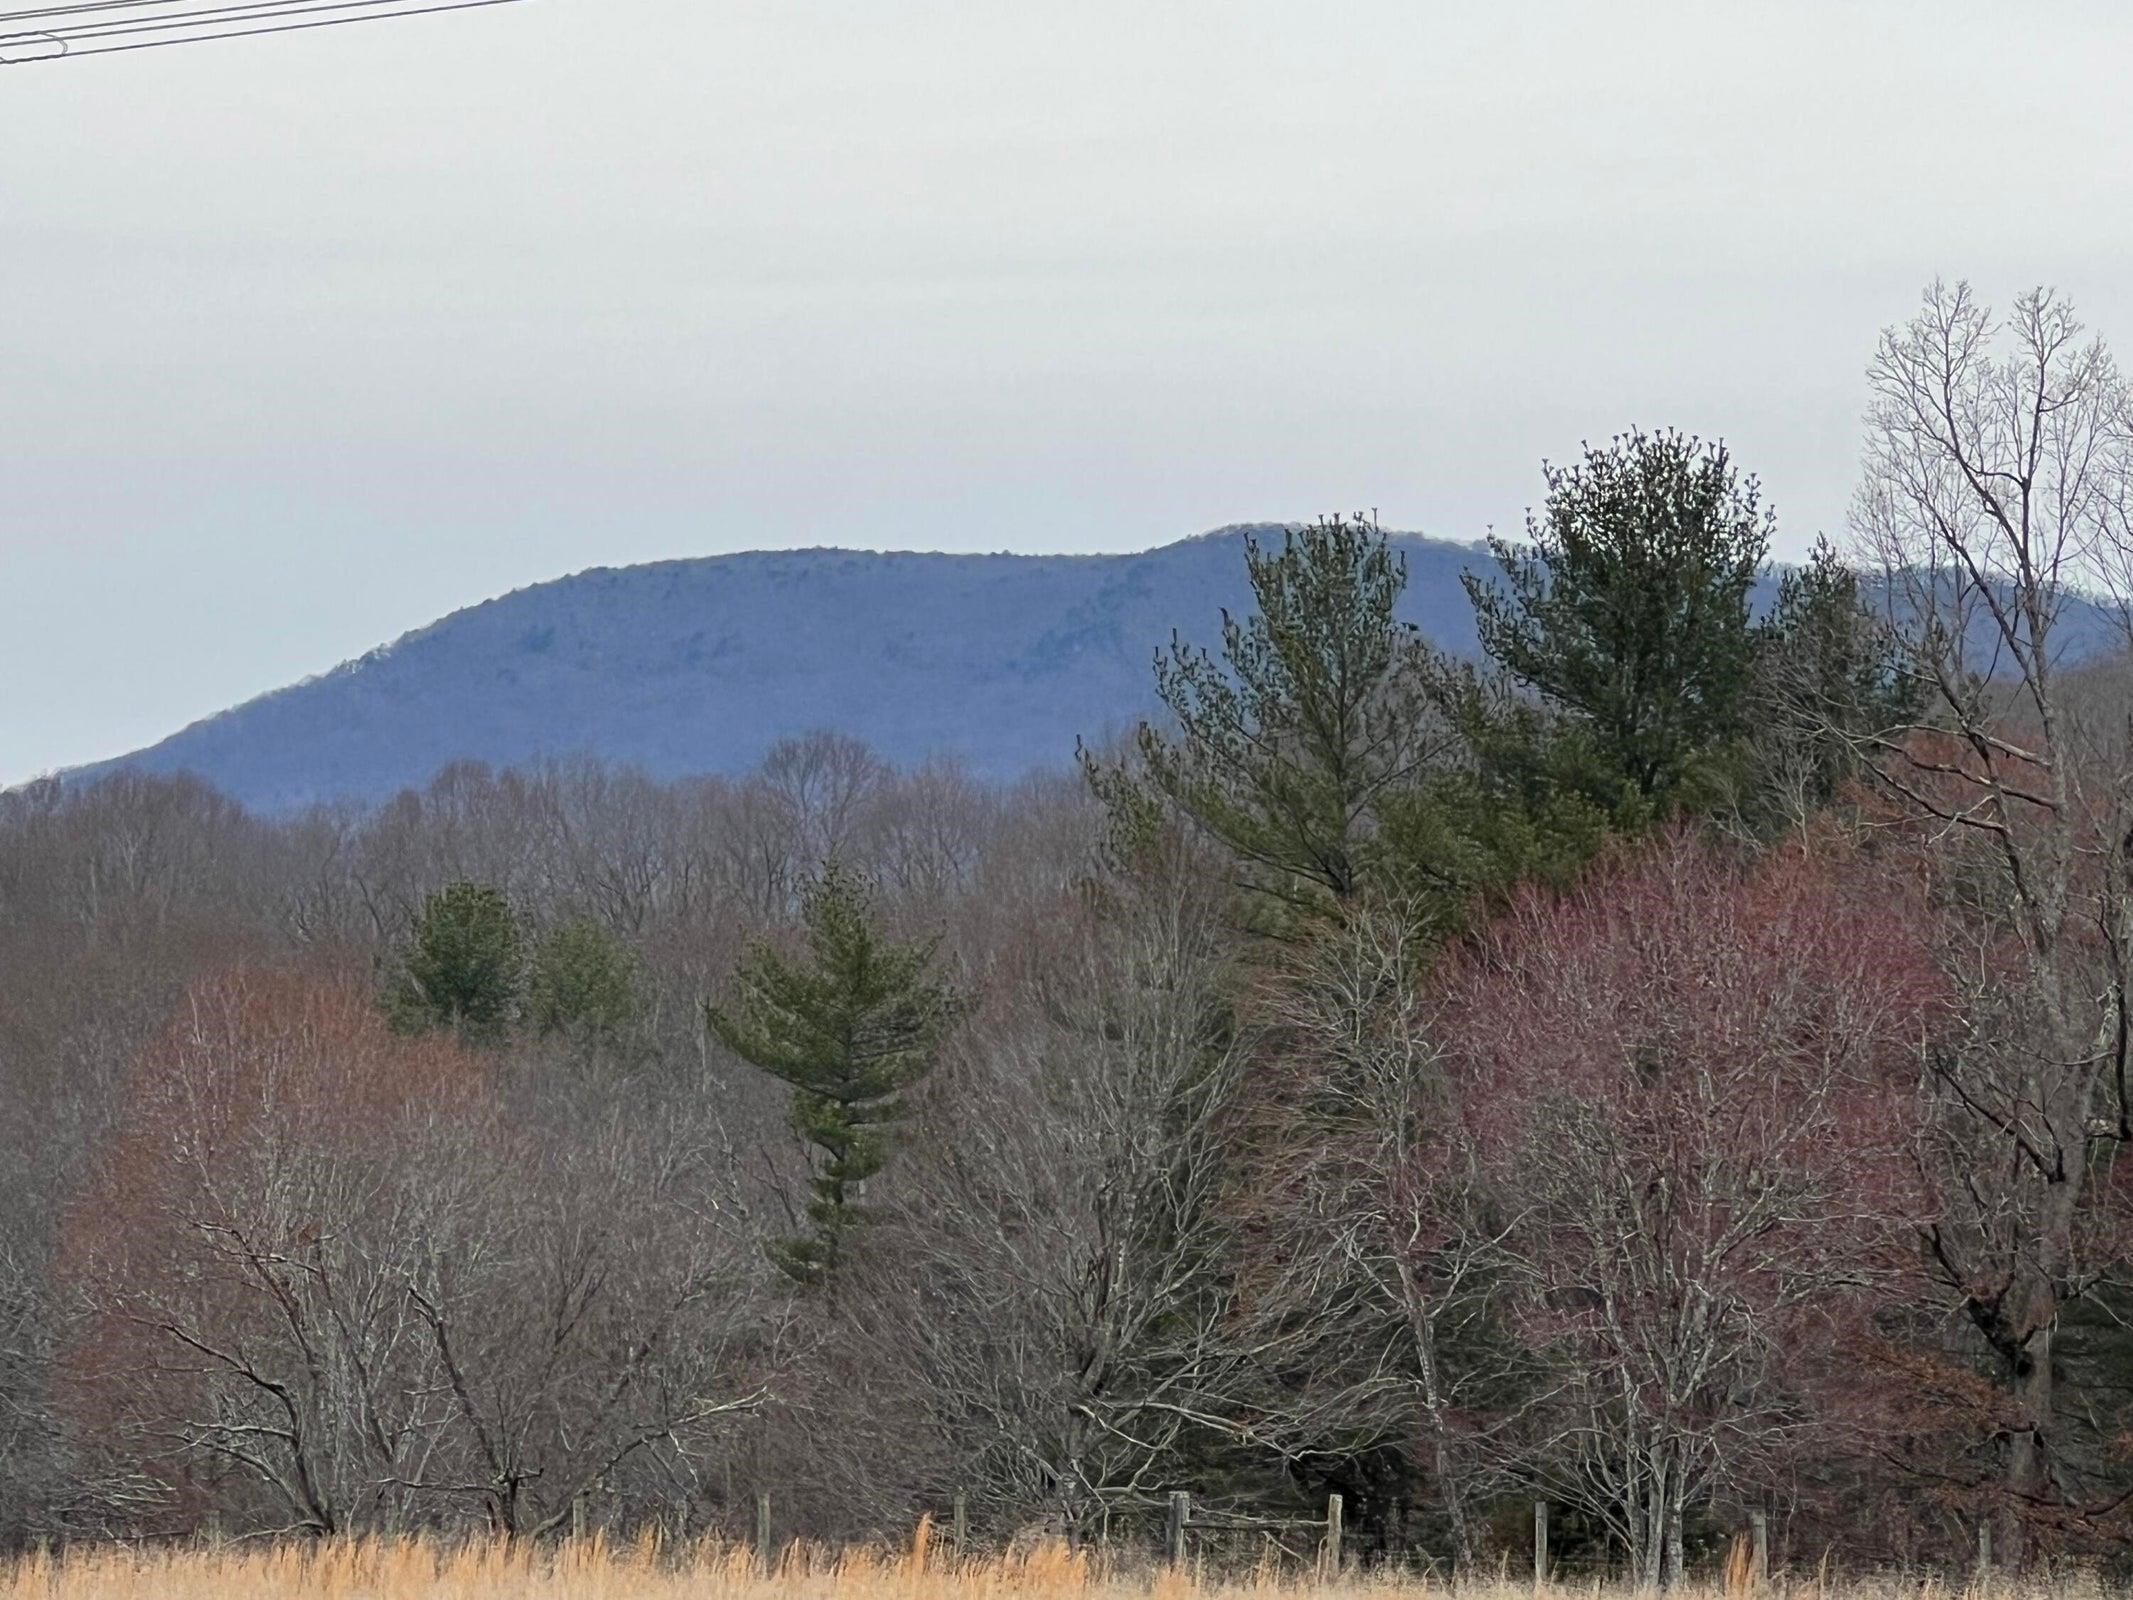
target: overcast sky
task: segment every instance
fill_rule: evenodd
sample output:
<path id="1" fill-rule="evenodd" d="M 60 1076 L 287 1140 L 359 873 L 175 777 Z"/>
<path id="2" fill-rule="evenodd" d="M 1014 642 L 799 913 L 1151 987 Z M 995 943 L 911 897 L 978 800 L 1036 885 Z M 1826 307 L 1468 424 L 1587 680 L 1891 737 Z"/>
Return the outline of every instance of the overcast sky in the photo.
<path id="1" fill-rule="evenodd" d="M 124 750 L 497 592 L 589 566 L 779 545 L 1080 551 L 1138 549 L 1223 523 L 1377 505 L 1386 524 L 1462 538 L 1517 524 L 1549 457 L 1635 422 L 1725 435 L 1777 505 L 1786 555 L 1843 524 L 1871 344 L 1936 274 L 1971 278 L 1995 301 L 2048 280 L 2133 357 L 2133 8 L 2115 3 L 1436 4 L 1434 0 L 988 0 L 530 0 L 457 15 L 0 71 L 0 782 Z"/>

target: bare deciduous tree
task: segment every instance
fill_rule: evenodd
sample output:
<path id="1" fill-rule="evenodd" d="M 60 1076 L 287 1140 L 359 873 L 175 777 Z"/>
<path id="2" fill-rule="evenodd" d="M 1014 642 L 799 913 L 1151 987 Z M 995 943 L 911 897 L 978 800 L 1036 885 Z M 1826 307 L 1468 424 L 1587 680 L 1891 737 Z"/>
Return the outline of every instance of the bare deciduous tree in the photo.
<path id="1" fill-rule="evenodd" d="M 1178 1480 L 1184 1441 L 1230 1424 L 1216 1395 L 1236 1365 L 1222 1265 L 1223 1125 L 1243 1061 L 1227 1012 L 1234 976 L 1217 893 L 1191 872 L 1167 871 L 1056 908 L 1013 983 L 935 1084 L 936 1134 L 905 1176 L 875 1278 L 856 1308 L 943 1450 L 943 1467 L 980 1494 L 985 1512 L 1012 1521 L 1042 1517 L 1071 1537 L 1091 1536 L 1121 1514 L 1145 1516 Z"/>
<path id="2" fill-rule="evenodd" d="M 2128 1128 L 2127 958 L 2133 951 L 2133 764 L 2124 699 L 2087 690 L 2080 658 L 2126 648 L 2133 593 L 2133 398 L 2104 345 L 2086 337 L 2065 300 L 2048 290 L 2026 294 L 1999 320 L 1963 285 L 1934 285 L 1913 321 L 1885 333 L 1873 362 L 1865 479 L 1855 505 L 1856 540 L 1886 586 L 1890 612 L 1922 691 L 1923 714 L 1867 741 L 1873 773 L 1941 854 L 1947 895 L 1965 911 L 1969 938 L 1946 953 L 1970 998 L 1977 1031 L 1939 1061 L 1940 1145 L 1931 1158 L 1943 1205 L 1923 1231 L 1940 1289 L 1980 1336 L 2017 1410 L 2007 1424 L 2003 1479 L 2011 1507 L 2045 1507 L 2075 1489 L 2054 1453 L 2054 1337 L 2066 1308 L 2092 1289 L 2105 1263 L 2084 1247 L 2082 1220 L 2101 1146 L 2122 1140 Z"/>
<path id="3" fill-rule="evenodd" d="M 649 1457 L 669 1479 L 687 1472 L 708 1428 L 759 1400 L 761 1355 L 750 1374 L 729 1353 L 748 1314 L 757 1256 L 687 1138 L 616 1116 L 558 1146 L 513 1116 L 484 1063 L 448 1042 L 393 1037 L 360 986 L 255 971 L 198 985 L 143 1068 L 123 1131 L 70 1231 L 65 1271 L 89 1305 L 84 1336 L 69 1359 L 71 1409 L 107 1454 L 106 1483 L 153 1527 L 213 1511 L 235 1528 L 315 1534 L 484 1522 L 504 1534 L 542 1534 L 563 1524 L 580 1495 L 625 1496 L 628 1474 Z"/>
<path id="4" fill-rule="evenodd" d="M 1358 1458 L 1390 1446 L 1414 1472 L 1462 1570 L 1472 1566 L 1479 1548 L 1476 1504 L 1501 1482 L 1478 1447 L 1483 1407 L 1505 1377 L 1506 1345 L 1491 1335 L 1483 1276 L 1493 1222 L 1480 1209 L 1442 1070 L 1431 999 L 1421 983 L 1435 944 L 1410 908 L 1356 901 L 1302 944 L 1287 948 L 1261 982 L 1257 1011 L 1270 1036 L 1253 1094 L 1254 1163 L 1247 1189 L 1252 1249 L 1242 1267 L 1247 1319 L 1261 1372 L 1261 1427 L 1289 1453 Z M 1413 1502 L 1407 1484 L 1385 1497 L 1348 1474 L 1338 1478 L 1362 1523 L 1391 1541 Z"/>

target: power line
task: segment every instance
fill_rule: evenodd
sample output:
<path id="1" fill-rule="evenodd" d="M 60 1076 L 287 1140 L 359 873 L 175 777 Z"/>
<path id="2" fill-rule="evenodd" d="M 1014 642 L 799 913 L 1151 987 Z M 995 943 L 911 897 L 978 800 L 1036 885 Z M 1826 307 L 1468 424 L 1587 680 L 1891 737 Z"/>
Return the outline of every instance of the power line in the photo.
<path id="1" fill-rule="evenodd" d="M 368 13 L 406 4 L 408 0 L 239 0 L 192 10 L 177 9 L 146 19 L 130 17 L 102 18 L 65 29 L 67 42 L 156 33 L 166 31 L 216 27 L 271 20 L 288 16 L 362 11 Z M 346 20 L 372 20 L 369 15 Z"/>
<path id="2" fill-rule="evenodd" d="M 113 11 L 137 11 L 147 8 L 171 9 L 177 0 L 93 0 L 93 3 L 52 6 L 20 11 L 0 11 L 0 23 L 47 19 L 63 19 Z"/>
<path id="3" fill-rule="evenodd" d="M 196 0 L 93 0 L 89 3 L 0 13 L 0 25 L 29 21 L 42 22 L 46 26 L 0 36 L 0 64 L 22 64 L 218 40 L 281 33 L 516 3 L 512 0 L 242 0 L 235 4 L 201 7 Z"/>

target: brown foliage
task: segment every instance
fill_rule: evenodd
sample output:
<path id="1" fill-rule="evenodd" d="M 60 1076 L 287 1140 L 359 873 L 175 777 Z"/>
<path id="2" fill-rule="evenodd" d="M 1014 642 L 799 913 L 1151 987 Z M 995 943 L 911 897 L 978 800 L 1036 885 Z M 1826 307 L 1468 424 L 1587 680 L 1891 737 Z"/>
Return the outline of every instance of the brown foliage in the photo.
<path id="1" fill-rule="evenodd" d="M 371 1180 L 416 1124 L 471 1106 L 484 1091 L 482 1062 L 443 1037 L 403 1038 L 387 1028 L 367 987 L 350 980 L 250 968 L 191 985 L 165 1029 L 136 1065 L 113 1138 L 65 1223 L 56 1275 L 89 1309 L 63 1370 L 61 1391 L 73 1420 L 95 1436 L 148 1439 L 153 1453 L 172 1451 L 196 1437 L 218 1367 L 244 1364 L 247 1329 L 287 1287 L 279 1280 L 319 1251 L 376 1196 Z"/>

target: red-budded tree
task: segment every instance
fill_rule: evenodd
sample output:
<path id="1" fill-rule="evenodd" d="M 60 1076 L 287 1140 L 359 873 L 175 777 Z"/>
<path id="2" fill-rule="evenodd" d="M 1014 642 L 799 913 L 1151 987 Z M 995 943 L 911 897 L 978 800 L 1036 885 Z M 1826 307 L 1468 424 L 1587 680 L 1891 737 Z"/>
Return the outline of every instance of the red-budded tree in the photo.
<path id="1" fill-rule="evenodd" d="M 1527 893 L 1441 972 L 1443 1064 L 1474 1178 L 1494 1211 L 1490 1270 L 1502 1318 L 1531 1361 L 1514 1414 L 1492 1437 L 1535 1489 L 1596 1519 L 1646 1583 L 1680 1580 L 1686 1517 L 1715 1495 L 1767 1484 L 1815 1428 L 1808 1375 L 1899 1273 L 1905 1222 L 1919 1207 L 1912 1150 L 1923 1044 L 1944 1024 L 1943 986 L 1900 888 L 1841 854 L 1791 848 L 1745 862 L 1684 834 L 1605 864 L 1570 894 Z"/>

